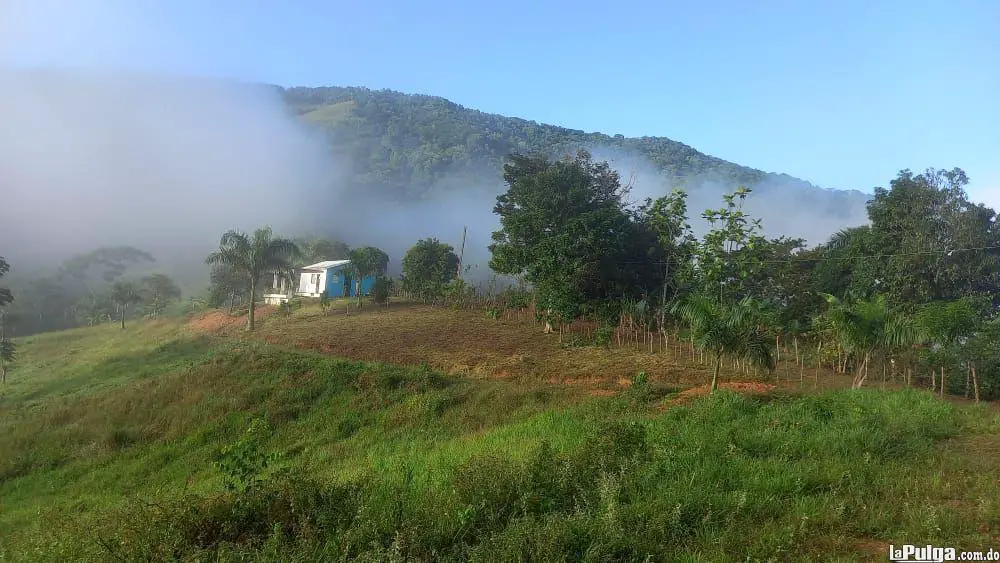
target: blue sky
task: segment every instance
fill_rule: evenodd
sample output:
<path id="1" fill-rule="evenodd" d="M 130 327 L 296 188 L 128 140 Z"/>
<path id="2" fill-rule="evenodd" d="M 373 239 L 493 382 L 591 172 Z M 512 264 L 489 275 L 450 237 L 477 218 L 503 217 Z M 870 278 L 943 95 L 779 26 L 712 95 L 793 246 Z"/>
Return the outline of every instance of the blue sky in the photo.
<path id="1" fill-rule="evenodd" d="M 869 189 L 886 184 L 901 169 L 962 167 L 970 175 L 973 198 L 1000 205 L 1000 1 L 776 1 L 587 3 L 514 0 L 496 3 L 374 1 L 370 2 L 183 0 L 133 2 L 125 0 L 33 0 L 6 0 L 0 7 L 0 53 L 0 61 L 21 64 L 95 64 L 224 76 L 289 85 L 357 85 L 439 95 L 473 108 L 591 131 L 671 137 L 712 155 L 765 170 L 793 174 L 825 187 Z"/>

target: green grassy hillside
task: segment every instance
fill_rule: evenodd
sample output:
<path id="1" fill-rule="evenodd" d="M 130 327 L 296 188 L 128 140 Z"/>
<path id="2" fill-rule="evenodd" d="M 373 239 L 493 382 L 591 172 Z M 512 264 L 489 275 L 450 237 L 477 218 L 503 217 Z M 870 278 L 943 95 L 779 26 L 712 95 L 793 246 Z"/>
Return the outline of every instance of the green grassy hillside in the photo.
<path id="1" fill-rule="evenodd" d="M 1000 421 L 985 407 L 959 407 L 918 391 L 831 391 L 805 396 L 787 392 L 752 398 L 726 393 L 677 405 L 670 401 L 672 389 L 654 380 L 610 396 L 595 396 L 575 386 L 441 375 L 427 367 L 354 362 L 257 340 L 196 333 L 189 322 L 139 322 L 123 331 L 111 325 L 26 338 L 0 405 L 0 561 L 27 561 L 184 559 L 189 560 L 644 560 L 730 561 L 735 560 L 864 560 L 883 557 L 887 543 L 988 547 L 1000 533 L 1000 486 L 995 479 Z M 277 320 L 304 333 L 315 317 Z"/>

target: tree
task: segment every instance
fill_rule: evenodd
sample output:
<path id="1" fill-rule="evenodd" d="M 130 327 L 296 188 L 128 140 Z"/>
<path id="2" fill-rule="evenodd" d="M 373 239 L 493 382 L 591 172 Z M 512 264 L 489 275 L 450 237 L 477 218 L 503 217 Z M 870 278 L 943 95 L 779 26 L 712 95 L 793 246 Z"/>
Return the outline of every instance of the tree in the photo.
<path id="1" fill-rule="evenodd" d="M 233 267 L 225 264 L 217 264 L 212 266 L 210 277 L 210 284 L 208 292 L 208 304 L 213 307 L 220 307 L 228 303 L 230 314 L 235 310 L 237 297 L 241 298 L 240 304 L 242 305 L 242 299 L 249 290 L 249 285 L 245 277 Z"/>
<path id="2" fill-rule="evenodd" d="M 847 303 L 832 295 L 823 294 L 829 305 L 826 315 L 826 326 L 838 343 L 846 353 L 852 355 L 856 361 L 856 373 L 852 386 L 860 389 L 868 375 L 868 370 L 873 354 L 885 354 L 917 342 L 919 336 L 911 319 L 901 312 L 890 307 L 885 296 L 879 296 L 870 300 L 863 300 Z"/>
<path id="3" fill-rule="evenodd" d="M 459 263 L 459 259 L 452 246 L 441 242 L 435 238 L 427 238 L 419 241 L 408 250 L 402 261 L 402 288 L 424 300 L 430 300 L 442 296 L 445 288 L 455 276 Z"/>
<path id="4" fill-rule="evenodd" d="M 0 287 L 0 383 L 5 384 L 8 370 L 8 364 L 14 361 L 16 357 L 16 352 L 15 347 L 11 339 L 7 336 L 6 327 L 6 306 L 14 301 L 13 295 L 9 289 L 5 287 Z M 0 257 L 0 279 L 10 271 L 10 264 L 2 257 Z"/>
<path id="5" fill-rule="evenodd" d="M 693 282 L 692 258 L 697 241 L 691 232 L 691 228 L 687 216 L 687 193 L 676 188 L 672 193 L 654 200 L 648 198 L 644 205 L 639 208 L 639 218 L 653 234 L 663 252 L 663 281 L 660 294 L 660 299 L 663 306 L 681 292 L 685 286 Z"/>
<path id="6" fill-rule="evenodd" d="M 705 234 L 697 252 L 698 271 L 704 288 L 718 294 L 720 301 L 737 301 L 752 294 L 746 286 L 746 281 L 757 277 L 765 267 L 760 256 L 754 252 L 755 248 L 767 242 L 760 234 L 760 219 L 754 219 L 741 209 L 752 190 L 741 187 L 734 192 L 723 196 L 726 207 L 706 210 L 702 216 L 709 222 L 711 229 Z"/>
<path id="7" fill-rule="evenodd" d="M 874 291 L 885 294 L 890 300 L 912 312 L 921 305 L 935 301 L 952 301 L 966 296 L 990 300 L 994 306 L 1000 305 L 1000 253 L 994 247 L 1000 246 L 1000 234 L 994 210 L 969 201 L 964 189 L 969 178 L 958 168 L 948 171 L 930 169 L 918 176 L 905 169 L 891 182 L 890 189 L 877 188 L 868 206 L 871 229 L 854 231 L 852 235 L 863 239 L 867 258 L 855 263 L 863 275 L 854 274 L 852 286 L 856 294 Z"/>
<path id="8" fill-rule="evenodd" d="M 318 237 L 310 239 L 297 239 L 294 241 L 301 251 L 301 258 L 305 263 L 310 264 L 327 260 L 335 260 L 348 259 L 350 255 L 350 249 L 348 245 L 340 241 Z"/>
<path id="9" fill-rule="evenodd" d="M 141 302 L 140 290 L 134 283 L 129 281 L 119 280 L 112 285 L 111 294 L 111 299 L 116 303 L 119 308 L 120 314 L 121 328 L 125 329 L 125 320 L 128 306 Z"/>
<path id="10" fill-rule="evenodd" d="M 149 308 L 150 314 L 155 317 L 162 313 L 163 311 L 170 302 L 181 298 L 181 292 L 172 279 L 164 274 L 153 274 L 143 278 L 141 281 L 140 293 L 143 301 Z"/>
<path id="11" fill-rule="evenodd" d="M 252 236 L 236 230 L 230 230 L 222 235 L 219 250 L 212 253 L 206 258 L 206 263 L 214 265 L 224 265 L 230 267 L 245 280 L 249 293 L 248 297 L 249 301 L 247 331 L 253 331 L 255 324 L 255 303 L 257 287 L 264 275 L 273 274 L 287 275 L 292 269 L 292 263 L 299 255 L 298 247 L 290 240 L 274 236 L 270 227 L 264 227 L 256 230 Z"/>
<path id="12" fill-rule="evenodd" d="M 713 393 L 717 390 L 719 376 L 723 359 L 727 357 L 746 361 L 754 365 L 773 370 L 775 363 L 769 336 L 761 329 L 765 324 L 765 314 L 761 304 L 749 298 L 733 303 L 727 304 L 707 295 L 692 295 L 677 305 L 677 312 L 690 326 L 692 333 L 692 339 L 696 347 L 710 354 L 714 361 L 711 389 Z"/>
<path id="13" fill-rule="evenodd" d="M 351 251 L 350 256 L 351 263 L 356 277 L 355 281 L 356 291 L 359 307 L 362 303 L 361 286 L 361 282 L 365 278 L 372 275 L 378 276 L 384 274 L 388 268 L 389 258 L 387 254 L 378 248 L 367 246 Z"/>
<path id="14" fill-rule="evenodd" d="M 9 304 L 14 300 L 12 294 L 9 288 L 4 287 L 0 287 L 0 308 Z M 2 257 L 0 257 L 0 278 L 4 277 L 10 270 L 10 264 Z"/>
<path id="15" fill-rule="evenodd" d="M 978 317 L 976 310 L 968 300 L 963 299 L 952 302 L 933 302 L 922 307 L 916 314 L 916 322 L 924 338 L 936 344 L 945 353 L 955 351 L 960 340 L 971 337 L 977 329 Z M 940 393 L 942 397 L 946 389 L 946 375 L 945 366 L 941 365 Z"/>
<path id="16" fill-rule="evenodd" d="M 629 191 L 621 185 L 619 176 L 607 162 L 595 163 L 587 151 L 580 151 L 576 157 L 553 161 L 541 156 L 511 155 L 503 171 L 508 190 L 499 196 L 494 211 L 500 218 L 501 228 L 492 235 L 490 267 L 497 273 L 522 277 L 536 288 L 541 308 L 565 322 L 583 314 L 589 305 L 602 301 L 641 296 L 642 292 L 657 289 L 663 281 L 655 235 L 624 211 L 623 197 Z"/>

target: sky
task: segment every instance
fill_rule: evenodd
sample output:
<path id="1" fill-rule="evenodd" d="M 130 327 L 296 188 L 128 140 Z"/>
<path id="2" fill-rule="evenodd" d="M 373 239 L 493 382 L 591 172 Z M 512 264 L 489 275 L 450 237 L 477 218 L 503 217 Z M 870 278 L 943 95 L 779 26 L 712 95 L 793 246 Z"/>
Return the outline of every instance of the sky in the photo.
<path id="1" fill-rule="evenodd" d="M 708 154 L 767 171 L 788 173 L 824 187 L 865 190 L 887 185 L 900 169 L 961 168 L 968 172 L 972 198 L 1000 207 L 1000 23 L 1000 2 L 989 0 L 922 1 L 918 0 L 843 1 L 561 2 L 512 0 L 500 3 L 389 0 L 380 2 L 185 0 L 0 0 L 0 64 L 23 66 L 96 66 L 226 77 L 285 85 L 356 85 L 443 96 L 467 107 L 590 131 L 670 137 Z"/>

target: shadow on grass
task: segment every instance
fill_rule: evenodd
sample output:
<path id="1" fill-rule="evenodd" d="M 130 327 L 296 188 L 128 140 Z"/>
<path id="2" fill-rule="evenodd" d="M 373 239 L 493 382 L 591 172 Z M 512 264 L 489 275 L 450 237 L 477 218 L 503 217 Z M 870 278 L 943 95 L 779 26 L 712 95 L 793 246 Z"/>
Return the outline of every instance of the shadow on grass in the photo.
<path id="1" fill-rule="evenodd" d="M 73 370 L 70 376 L 54 379 L 38 386 L 30 392 L 22 396 L 21 400 L 32 401 L 59 396 L 66 396 L 86 394 L 115 385 L 156 376 L 202 364 L 211 357 L 210 351 L 217 346 L 215 341 L 208 337 L 198 337 L 170 341 L 143 352 L 111 357 L 95 365 L 82 367 L 78 370 Z"/>

